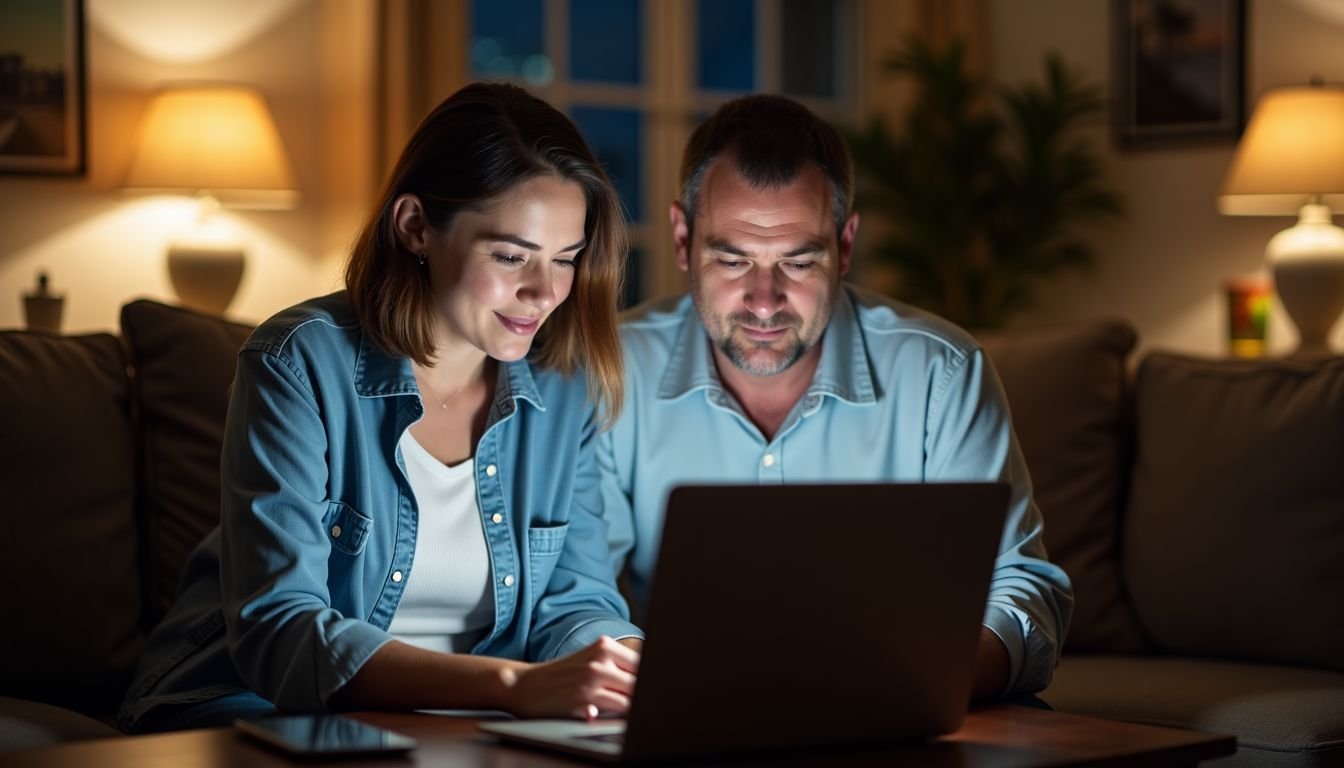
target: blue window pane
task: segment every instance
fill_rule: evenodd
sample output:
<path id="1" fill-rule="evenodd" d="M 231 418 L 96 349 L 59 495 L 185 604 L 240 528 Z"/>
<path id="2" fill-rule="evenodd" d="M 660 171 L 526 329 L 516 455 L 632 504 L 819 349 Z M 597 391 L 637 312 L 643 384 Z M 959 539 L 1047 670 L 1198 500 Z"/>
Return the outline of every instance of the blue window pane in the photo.
<path id="1" fill-rule="evenodd" d="M 474 75 L 492 78 L 520 78 L 537 85 L 549 83 L 553 77 L 553 67 L 544 50 L 544 0 L 471 0 L 471 68 Z"/>
<path id="2" fill-rule="evenodd" d="M 782 84 L 784 93 L 829 98 L 835 97 L 837 16 L 840 11 L 839 4 L 829 0 L 784 0 L 782 7 Z"/>
<path id="3" fill-rule="evenodd" d="M 643 134 L 642 116 L 639 110 L 576 106 L 571 109 L 571 115 L 609 175 L 622 199 L 627 218 L 632 221 L 639 221 L 642 215 L 642 175 L 641 171 Z"/>
<path id="4" fill-rule="evenodd" d="M 569 0 L 569 44 L 571 79 L 581 81 L 593 81 L 639 85 L 642 81 L 643 35 L 641 0 Z"/>
<path id="5" fill-rule="evenodd" d="M 755 0 L 697 0 L 698 84 L 701 89 L 743 91 L 755 91 L 756 30 Z"/>

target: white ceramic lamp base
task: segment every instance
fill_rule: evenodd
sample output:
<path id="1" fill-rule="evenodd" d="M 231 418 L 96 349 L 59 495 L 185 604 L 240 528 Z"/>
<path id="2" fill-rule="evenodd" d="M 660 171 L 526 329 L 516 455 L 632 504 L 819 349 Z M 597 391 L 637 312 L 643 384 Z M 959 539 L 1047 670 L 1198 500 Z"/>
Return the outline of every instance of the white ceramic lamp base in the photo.
<path id="1" fill-rule="evenodd" d="M 222 315 L 235 296 L 244 271 L 246 253 L 236 245 L 172 244 L 168 251 L 168 268 L 170 280 L 180 300 L 185 306 L 214 315 Z"/>
<path id="2" fill-rule="evenodd" d="M 1344 229 L 1333 225 L 1329 207 L 1322 205 L 1307 205 L 1302 208 L 1299 224 L 1277 234 L 1267 246 L 1267 256 L 1273 271 L 1276 292 L 1284 308 L 1298 329 L 1300 341 L 1295 354 L 1301 356 L 1319 356 L 1331 354 L 1328 342 L 1330 332 L 1344 311 Z"/>

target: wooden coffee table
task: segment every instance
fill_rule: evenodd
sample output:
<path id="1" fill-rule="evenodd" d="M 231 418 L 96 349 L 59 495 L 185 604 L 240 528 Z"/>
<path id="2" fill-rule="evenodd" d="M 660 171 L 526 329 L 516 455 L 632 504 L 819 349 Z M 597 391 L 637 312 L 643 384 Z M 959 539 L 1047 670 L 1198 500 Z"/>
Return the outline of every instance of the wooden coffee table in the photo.
<path id="1" fill-rule="evenodd" d="M 926 744 L 703 761 L 699 763 L 739 766 L 812 765 L 888 765 L 972 768 L 1014 768 L 1032 766 L 1193 766 L 1201 761 L 1234 754 L 1236 741 L 1230 736 L 1110 721 L 1010 705 L 994 705 L 972 710 L 959 732 Z M 228 766 L 291 766 L 299 764 L 228 729 L 207 729 L 166 734 L 90 741 L 0 755 L 0 766 L 56 768 L 158 768 L 222 768 Z M 339 760 L 340 766 L 478 766 L 482 768 L 535 768 L 582 765 L 582 761 L 506 746 L 476 731 L 475 720 L 422 714 L 358 713 L 357 718 L 414 737 L 421 743 L 408 759 Z"/>

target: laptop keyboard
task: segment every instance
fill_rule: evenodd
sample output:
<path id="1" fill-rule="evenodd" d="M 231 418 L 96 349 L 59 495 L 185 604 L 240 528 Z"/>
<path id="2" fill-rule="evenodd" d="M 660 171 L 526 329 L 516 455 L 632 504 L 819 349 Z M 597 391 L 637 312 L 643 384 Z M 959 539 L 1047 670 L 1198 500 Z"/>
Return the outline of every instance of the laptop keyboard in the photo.
<path id="1" fill-rule="evenodd" d="M 589 734 L 576 737 L 583 740 L 588 740 L 609 743 L 622 744 L 624 739 L 624 732 Z"/>

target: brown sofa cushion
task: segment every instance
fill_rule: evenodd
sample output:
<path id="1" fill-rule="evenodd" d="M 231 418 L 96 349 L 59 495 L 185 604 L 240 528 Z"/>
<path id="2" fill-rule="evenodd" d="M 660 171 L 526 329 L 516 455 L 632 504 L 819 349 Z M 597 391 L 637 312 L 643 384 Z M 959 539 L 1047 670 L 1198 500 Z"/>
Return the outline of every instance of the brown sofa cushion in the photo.
<path id="1" fill-rule="evenodd" d="M 1083 655 L 1064 656 L 1049 688 L 1039 695 L 1051 706 L 1062 712 L 1237 735 L 1238 753 L 1236 761 L 1215 761 L 1212 765 L 1342 765 L 1344 755 L 1344 674 L 1312 669 L 1164 656 Z"/>
<path id="2" fill-rule="evenodd" d="M 7 542 L 0 560 L 0 578 L 5 586 L 6 628 L 0 632 L 0 694 L 37 700 L 103 714 L 114 709 L 142 644 L 134 503 L 133 435 L 129 415 L 125 356 L 117 339 L 106 334 L 72 337 L 33 332 L 0 331 L 0 469 L 4 491 L 0 509 Z"/>
<path id="3" fill-rule="evenodd" d="M 1160 648 L 1170 652 L 1296 664 L 1344 671 L 1344 358 L 1321 362 L 1201 360 L 1155 353 L 1144 361 L 1136 382 L 1137 454 L 1126 527 L 1124 567 L 1139 620 Z"/>
<path id="4" fill-rule="evenodd" d="M 1136 342 L 1135 332 L 1119 321 L 984 334 L 979 339 L 1001 377 L 1010 405 L 1014 427 L 1031 473 L 1035 498 L 1045 520 L 1045 539 L 1049 556 L 1071 576 L 1076 600 L 1072 624 L 1064 642 L 1067 650 L 1137 651 L 1146 645 L 1123 592 L 1118 569 L 1119 514 L 1123 504 L 1124 479 L 1128 459 L 1126 378 L 1126 358 Z"/>
<path id="5" fill-rule="evenodd" d="M 140 299 L 121 308 L 121 328 L 136 372 L 134 397 L 141 426 L 139 441 L 145 533 L 150 556 L 145 565 L 147 581 L 146 621 L 151 625 L 162 617 L 175 597 L 182 566 L 190 552 L 218 522 L 220 489 L 219 466 L 228 396 L 238 351 L 252 328 L 182 308 Z"/>

